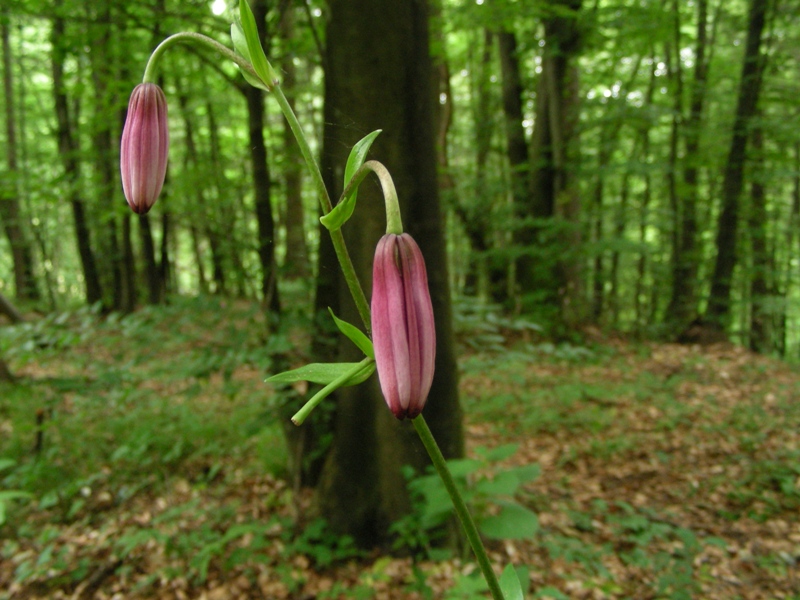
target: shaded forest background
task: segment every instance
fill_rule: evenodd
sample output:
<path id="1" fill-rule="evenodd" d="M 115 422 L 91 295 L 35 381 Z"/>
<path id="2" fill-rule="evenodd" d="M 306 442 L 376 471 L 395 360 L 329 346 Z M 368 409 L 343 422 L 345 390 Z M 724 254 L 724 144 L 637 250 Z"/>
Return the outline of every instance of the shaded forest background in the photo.
<path id="1" fill-rule="evenodd" d="M 640 597 L 645 589 L 678 598 L 702 589 L 711 597 L 729 597 L 732 589 L 796 591 L 798 476 L 796 380 L 791 366 L 743 350 L 796 360 L 800 351 L 800 15 L 790 0 L 251 0 L 263 44 L 313 148 L 334 201 L 343 189 L 343 164 L 354 142 L 381 128 L 369 156 L 386 163 L 398 187 L 404 222 L 426 255 L 437 328 L 436 376 L 425 415 L 448 458 L 464 457 L 478 490 L 471 502 L 496 543 L 493 560 L 533 566 L 531 588 L 570 590 L 571 578 L 625 597 Z M 69 0 L 10 0 L 0 10 L 3 85 L 0 140 L 0 381 L 0 482 L 0 511 L 9 510 L 0 570 L 23 593 L 47 595 L 56 589 L 87 598 L 101 585 L 118 590 L 212 589 L 216 584 L 257 586 L 268 597 L 336 593 L 337 578 L 374 591 L 373 574 L 385 568 L 383 585 L 401 595 L 469 580 L 452 555 L 443 566 L 388 560 L 363 569 L 342 564 L 380 545 L 431 558 L 441 522 L 420 528 L 418 494 L 427 464 L 408 423 L 397 423 L 385 409 L 376 380 L 341 390 L 300 429 L 287 420 L 313 386 L 266 387 L 265 376 L 315 360 L 355 360 L 355 348 L 334 331 L 327 310 L 358 324 L 320 217 L 317 192 L 279 108 L 269 95 L 247 85 L 235 65 L 190 45 L 168 51 L 157 72 L 169 104 L 170 164 L 162 197 L 147 216 L 129 211 L 119 181 L 119 141 L 129 97 L 154 47 L 172 32 L 199 31 L 228 45 L 235 2 L 154 0 L 100 3 Z M 367 178 L 344 234 L 368 294 L 374 245 L 385 226 L 378 181 Z M 742 346 L 679 347 L 725 340 Z M 107 537 L 99 542 L 83 531 L 96 525 Z"/>
<path id="2" fill-rule="evenodd" d="M 561 335 L 587 324 L 673 340 L 700 323 L 756 350 L 792 355 L 798 352 L 797 214 L 800 207 L 800 111 L 797 106 L 798 17 L 789 2 L 639 1 L 433 2 L 429 10 L 440 190 L 453 294 L 474 296 L 533 317 L 546 331 Z M 127 213 L 118 176 L 118 142 L 129 92 L 139 80 L 149 52 L 166 34 L 195 29 L 227 42 L 231 14 L 222 2 L 130 2 L 105 6 L 60 0 L 5 3 L 2 20 L 4 139 L 2 172 L 0 292 L 20 306 L 47 312 L 85 302 L 121 312 L 164 301 L 172 294 L 210 293 L 256 298 L 278 315 L 283 288 L 308 304 L 313 293 L 319 240 L 315 194 L 277 107 L 250 92 L 234 67 L 191 47 L 168 55 L 159 74 L 169 100 L 172 141 L 168 182 L 157 210 L 143 218 Z M 286 2 L 255 2 L 270 57 L 283 74 L 283 84 L 312 140 L 322 140 L 327 5 Z M 364 125 L 344 115 L 336 125 L 343 140 L 369 134 Z M 254 130 L 263 132 L 263 147 L 254 140 Z"/>

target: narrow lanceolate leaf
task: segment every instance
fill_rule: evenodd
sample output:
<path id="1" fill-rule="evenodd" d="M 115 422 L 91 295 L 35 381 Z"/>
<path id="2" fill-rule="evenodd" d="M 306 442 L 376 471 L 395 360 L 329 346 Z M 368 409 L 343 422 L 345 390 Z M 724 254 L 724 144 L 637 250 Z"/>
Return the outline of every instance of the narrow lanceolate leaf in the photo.
<path id="1" fill-rule="evenodd" d="M 265 382 L 272 383 L 293 383 L 301 381 L 307 381 L 323 385 L 327 385 L 354 368 L 358 363 L 312 363 L 296 369 L 274 375 L 266 379 Z M 355 385 L 364 381 L 371 375 L 374 370 L 374 362 L 372 370 L 365 370 L 357 372 L 355 376 L 345 382 L 345 386 Z"/>
<path id="2" fill-rule="evenodd" d="M 504 600 L 524 600 L 524 592 L 517 572 L 513 565 L 509 564 L 505 568 L 499 580 L 500 587 L 503 594 Z"/>
<path id="3" fill-rule="evenodd" d="M 344 198 L 326 215 L 319 219 L 327 229 L 334 231 L 342 227 L 352 215 L 355 208 L 358 188 L 356 184 Z M 344 177 L 344 187 L 347 188 L 356 172 L 364 163 L 370 147 L 382 130 L 376 130 L 366 136 L 354 145 L 347 160 Z"/>
<path id="4" fill-rule="evenodd" d="M 231 26 L 231 36 L 234 48 L 239 55 L 252 64 L 246 38 L 243 32 L 240 20 L 237 15 L 234 22 Z M 245 80 L 251 85 L 266 91 L 270 91 L 269 87 L 246 71 L 240 68 L 240 70 Z"/>
<path id="5" fill-rule="evenodd" d="M 367 356 L 374 359 L 374 351 L 372 342 L 362 331 L 353 325 L 336 317 L 331 308 L 329 306 L 329 311 L 335 323 L 341 332 L 357 346 Z"/>
<path id="6" fill-rule="evenodd" d="M 372 374 L 375 370 L 375 363 L 373 359 L 366 358 L 359 363 L 354 363 L 352 367 L 337 378 L 332 381 L 310 399 L 306 403 L 291 419 L 295 425 L 301 425 L 313 409 L 323 400 L 337 389 L 344 386 L 349 385 L 351 381 L 361 381 Z"/>
<path id="7" fill-rule="evenodd" d="M 268 62 L 262 46 L 256 22 L 247 0 L 240 0 L 239 5 L 240 22 L 246 41 L 251 63 L 254 69 L 265 85 L 271 87 L 275 78 L 275 74 Z"/>

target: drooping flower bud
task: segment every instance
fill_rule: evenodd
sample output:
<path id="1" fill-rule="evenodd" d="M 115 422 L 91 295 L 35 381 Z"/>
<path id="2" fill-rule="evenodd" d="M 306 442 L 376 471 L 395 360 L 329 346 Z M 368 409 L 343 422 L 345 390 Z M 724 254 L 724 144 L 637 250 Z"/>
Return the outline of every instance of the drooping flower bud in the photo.
<path id="1" fill-rule="evenodd" d="M 376 365 L 383 394 L 390 409 L 398 419 L 417 417 L 424 407 L 433 380 L 436 341 L 434 320 L 425 264 L 420 248 L 409 234 L 387 234 L 381 238 L 377 246 L 373 266 L 373 284 L 371 306 L 372 333 Z"/>
<path id="2" fill-rule="evenodd" d="M 129 205 L 134 212 L 141 214 L 147 213 L 156 201 L 162 189 L 166 172 L 169 141 L 167 118 L 167 105 L 165 95 L 158 85 L 151 83 L 142 83 L 135 87 L 130 98 L 126 120 L 121 139 L 120 157 L 121 175 L 124 193 Z"/>

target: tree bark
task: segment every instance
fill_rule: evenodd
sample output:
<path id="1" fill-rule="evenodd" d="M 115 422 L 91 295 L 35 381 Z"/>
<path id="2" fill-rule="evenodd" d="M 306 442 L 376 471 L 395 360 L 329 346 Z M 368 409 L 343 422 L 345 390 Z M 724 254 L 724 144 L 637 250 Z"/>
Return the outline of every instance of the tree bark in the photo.
<path id="1" fill-rule="evenodd" d="M 113 148 L 111 124 L 113 120 L 116 93 L 109 89 L 109 83 L 113 79 L 111 66 L 114 60 L 114 53 L 111 47 L 112 29 L 111 4 L 97 5 L 98 13 L 94 14 L 92 6 L 87 6 L 87 15 L 90 20 L 91 45 L 97 51 L 90 53 L 91 73 L 95 93 L 92 126 L 93 154 L 95 175 L 94 186 L 97 194 L 95 204 L 102 211 L 104 227 L 101 232 L 100 242 L 105 251 L 101 255 L 107 254 L 101 262 L 102 271 L 105 275 L 103 283 L 108 284 L 108 271 L 111 275 L 111 308 L 121 311 L 126 304 L 124 296 L 125 290 L 123 279 L 123 258 L 118 235 L 119 220 L 116 202 L 121 200 L 117 193 L 116 174 L 118 168 L 118 157 Z"/>
<path id="2" fill-rule="evenodd" d="M 406 229 L 418 242 L 426 258 L 437 333 L 436 375 L 424 413 L 447 458 L 462 455 L 463 444 L 442 219 L 438 200 L 433 111 L 434 97 L 429 43 L 427 2 L 421 1 L 332 0 L 327 33 L 323 169 L 335 198 L 341 193 L 343 173 L 349 147 L 368 131 L 383 128 L 372 151 L 391 171 L 399 195 Z M 410 508 L 400 467 L 407 463 L 419 468 L 427 461 L 410 423 L 396 421 L 386 407 L 374 376 L 365 384 L 340 390 L 334 422 L 334 438 L 317 491 L 322 513 L 336 531 L 351 534 L 360 545 L 370 547 L 387 541 L 387 526 Z M 360 187 L 358 208 L 344 232 L 357 272 L 365 284 L 371 280 L 371 264 L 377 241 L 385 230 L 384 201 L 374 181 L 368 181 Z M 357 312 L 340 277 L 335 277 L 340 315 L 352 322 L 358 322 Z M 352 344 L 344 343 L 339 349 L 340 358 L 353 358 Z"/>
<path id="3" fill-rule="evenodd" d="M 770 295 L 770 286 L 768 276 L 771 271 L 771 259 L 767 247 L 767 214 L 764 165 L 763 130 L 760 125 L 753 128 L 752 137 L 753 160 L 748 229 L 751 243 L 752 261 L 752 274 L 750 284 L 750 297 L 751 305 L 749 346 L 753 351 L 764 353 L 772 350 L 772 312 L 768 310 L 766 304 Z"/>
<path id="4" fill-rule="evenodd" d="M 530 184 L 529 205 L 520 208 L 520 217 L 527 220 L 536 219 L 539 224 L 521 228 L 518 234 L 518 243 L 531 249 L 517 264 L 520 287 L 523 294 L 533 294 L 538 307 L 558 306 L 558 314 L 552 316 L 569 328 L 584 319 L 583 278 L 579 250 L 582 238 L 579 220 L 581 208 L 577 176 L 579 157 L 578 121 L 579 113 L 579 83 L 577 61 L 582 36 L 577 22 L 582 0 L 552 0 L 544 19 L 545 44 L 537 95 L 536 118 L 532 143 L 532 166 Z"/>
<path id="5" fill-rule="evenodd" d="M 752 0 L 749 12 L 747 37 L 732 137 L 722 182 L 722 206 L 718 221 L 718 229 L 716 239 L 717 254 L 712 279 L 711 289 L 705 319 L 709 325 L 720 330 L 725 328 L 730 317 L 731 305 L 731 280 L 737 260 L 736 243 L 740 196 L 742 191 L 744 170 L 750 123 L 757 110 L 763 67 L 760 49 L 767 9 L 768 0 Z"/>
<path id="6" fill-rule="evenodd" d="M 255 200 L 255 211 L 258 228 L 258 252 L 262 275 L 261 284 L 262 301 L 267 308 L 275 314 L 281 310 L 277 283 L 277 266 L 275 260 L 275 245 L 274 234 L 275 228 L 271 202 L 271 182 L 263 131 L 264 125 L 264 97 L 263 91 L 247 84 L 244 91 L 247 100 L 250 156 L 252 165 Z M 266 18 L 268 7 L 265 0 L 252 0 L 251 5 L 258 29 L 260 38 L 265 48 L 269 49 L 269 43 L 266 37 Z"/>
<path id="7" fill-rule="evenodd" d="M 24 319 L 22 315 L 11 302 L 10 300 L 0 293 L 0 314 L 5 314 L 10 319 L 12 323 L 21 323 Z"/>
<path id="8" fill-rule="evenodd" d="M 667 310 L 665 320 L 678 326 L 681 330 L 692 322 L 697 316 L 697 269 L 700 258 L 697 248 L 697 211 L 700 157 L 699 146 L 704 104 L 705 103 L 708 62 L 706 55 L 707 41 L 707 0 L 698 0 L 694 74 L 691 89 L 689 114 L 683 128 L 685 147 L 683 175 L 683 184 L 679 197 L 681 212 L 680 226 L 673 264 L 673 272 L 671 296 Z"/>
<path id="9" fill-rule="evenodd" d="M 0 356 L 0 381 L 9 382 L 13 382 L 15 379 L 4 360 Z"/>
<path id="10" fill-rule="evenodd" d="M 40 296 L 33 269 L 33 255 L 31 246 L 25 234 L 19 202 L 19 196 L 16 130 L 16 118 L 14 97 L 14 80 L 7 10 L 3 10 L 0 14 L 0 36 L 2 40 L 3 64 L 3 86 L 5 98 L 6 141 L 5 148 L 7 160 L 7 171 L 0 183 L 0 215 L 12 254 L 16 298 L 26 300 L 38 300 Z"/>
<path id="11" fill-rule="evenodd" d="M 59 153 L 62 159 L 68 188 L 67 193 L 72 207 L 77 244 L 85 282 L 87 303 L 92 304 L 102 301 L 102 289 L 91 243 L 91 233 L 87 224 L 83 201 L 80 190 L 80 163 L 78 159 L 79 144 L 74 128 L 78 120 L 76 115 L 70 113 L 64 78 L 64 62 L 66 57 L 65 24 L 62 14 L 62 0 L 56 0 L 54 4 L 54 14 L 51 38 L 52 52 L 53 91 L 57 125 L 56 131 Z"/>
<path id="12" fill-rule="evenodd" d="M 670 246 L 671 271 L 675 274 L 680 256 L 682 211 L 677 185 L 679 145 L 683 115 L 683 71 L 680 53 L 682 48 L 681 33 L 680 10 L 678 0 L 672 0 L 671 22 L 673 35 L 672 40 L 665 43 L 665 60 L 668 80 L 673 92 L 673 102 L 669 141 L 669 148 L 665 175 L 667 184 L 668 202 L 671 217 L 669 230 Z"/>
<path id="13" fill-rule="evenodd" d="M 286 277 L 293 279 L 304 279 L 310 275 L 310 267 L 305 225 L 305 213 L 302 194 L 302 180 L 303 160 L 288 121 L 283 119 L 283 173 L 286 207 L 284 220 L 286 233 L 286 263 L 284 267 Z M 296 54 L 287 50 L 281 63 L 283 75 L 282 88 L 292 109 L 295 110 L 295 94 L 297 71 L 294 61 Z M 287 7 L 281 16 L 280 26 L 281 38 L 290 45 L 295 32 L 294 15 L 291 7 Z"/>

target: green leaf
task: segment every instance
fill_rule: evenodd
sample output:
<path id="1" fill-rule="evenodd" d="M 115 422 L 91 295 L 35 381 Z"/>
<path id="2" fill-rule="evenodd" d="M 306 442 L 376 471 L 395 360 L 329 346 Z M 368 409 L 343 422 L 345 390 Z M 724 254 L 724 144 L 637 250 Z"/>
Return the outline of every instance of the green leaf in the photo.
<path id="1" fill-rule="evenodd" d="M 479 527 L 482 533 L 488 537 L 495 539 L 530 539 L 539 529 L 539 523 L 537 515 L 528 509 L 518 504 L 510 502 L 504 502 L 501 512 L 497 515 L 488 517 L 482 520 Z"/>
<path id="2" fill-rule="evenodd" d="M 482 479 L 475 486 L 477 491 L 483 495 L 491 497 L 502 496 L 512 497 L 518 490 L 520 482 L 517 476 L 512 471 L 501 471 L 494 474 L 492 478 Z"/>
<path id="3" fill-rule="evenodd" d="M 499 582 L 504 600 L 524 600 L 524 594 L 521 582 L 516 570 L 513 565 L 509 564 L 505 568 L 500 578 Z"/>
<path id="4" fill-rule="evenodd" d="M 239 55 L 252 64 L 246 39 L 242 29 L 241 23 L 237 15 L 234 22 L 231 26 L 231 36 L 234 48 Z M 251 85 L 266 91 L 270 91 L 268 87 L 260 80 L 252 76 L 248 71 L 239 68 L 245 80 Z"/>
<path id="5" fill-rule="evenodd" d="M 15 465 L 16 463 L 14 460 L 6 458 L 0 458 L 0 471 L 1 471 L 5 470 Z"/>
<path id="6" fill-rule="evenodd" d="M 477 471 L 483 465 L 480 461 L 473 459 L 452 459 L 447 461 L 447 466 L 454 478 L 464 478 Z"/>
<path id="7" fill-rule="evenodd" d="M 358 186 L 356 186 L 327 214 L 319 219 L 327 229 L 334 231 L 342 227 L 347 220 L 352 216 L 355 208 Z M 344 184 L 346 188 L 356 171 L 363 165 L 370 147 L 382 130 L 376 130 L 363 138 L 354 145 L 347 160 L 344 177 Z"/>
<path id="8" fill-rule="evenodd" d="M 6 491 L 0 491 L 0 526 L 6 523 L 6 505 L 9 500 L 16 499 L 29 498 L 33 496 L 27 492 L 16 490 L 8 490 Z"/>
<path id="9" fill-rule="evenodd" d="M 312 363 L 299 368 L 274 375 L 266 379 L 265 382 L 274 383 L 292 383 L 300 381 L 307 381 L 323 385 L 327 385 L 360 363 Z M 347 381 L 345 385 L 355 385 L 364 381 L 371 375 L 374 370 L 374 363 L 372 363 L 372 369 L 367 369 L 358 373 L 355 377 Z"/>
<path id="10" fill-rule="evenodd" d="M 550 600 L 570 600 L 570 597 L 561 592 L 557 587 L 551 586 L 545 586 L 547 587 L 540 588 L 536 594 L 535 593 L 535 598 L 546 598 Z"/>
<path id="11" fill-rule="evenodd" d="M 333 319 L 340 331 L 358 347 L 367 356 L 374 359 L 374 351 L 372 341 L 359 329 L 353 325 L 336 317 L 330 306 L 328 309 Z"/>
<path id="12" fill-rule="evenodd" d="M 538 464 L 529 464 L 531 465 L 526 465 L 509 469 L 508 473 L 512 473 L 517 477 L 520 484 L 531 482 L 539 478 L 541 474 L 541 466 Z"/>
<path id="13" fill-rule="evenodd" d="M 509 458 L 517 451 L 519 444 L 511 443 L 489 449 L 483 448 L 477 448 L 476 451 L 477 452 L 488 461 L 493 462 L 498 462 Z"/>
<path id="14" fill-rule="evenodd" d="M 239 13 L 241 26 L 246 42 L 251 63 L 256 73 L 267 86 L 273 85 L 274 74 L 266 58 L 261 42 L 254 16 L 250 8 L 247 0 L 240 0 L 239 5 Z"/>

